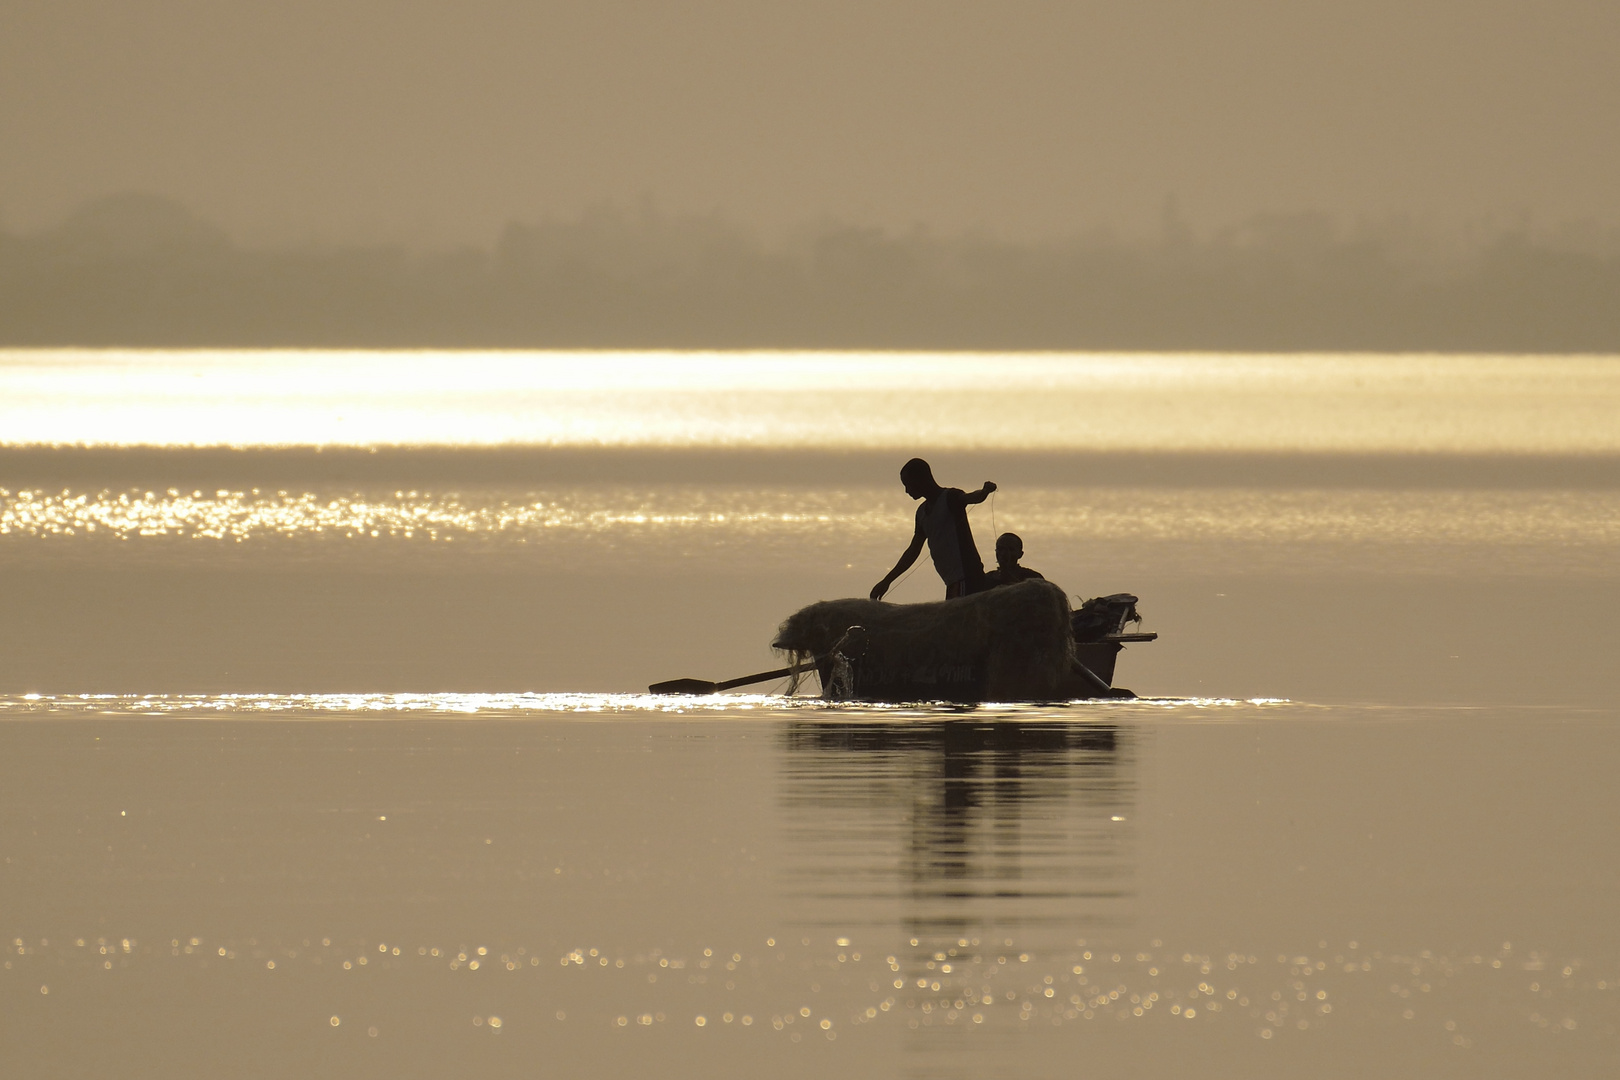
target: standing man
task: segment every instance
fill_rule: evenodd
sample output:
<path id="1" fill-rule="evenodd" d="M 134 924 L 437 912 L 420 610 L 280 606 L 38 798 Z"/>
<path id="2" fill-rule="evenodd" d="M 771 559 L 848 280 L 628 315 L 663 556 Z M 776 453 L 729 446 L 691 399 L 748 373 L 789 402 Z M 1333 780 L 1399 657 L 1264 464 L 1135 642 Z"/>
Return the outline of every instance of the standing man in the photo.
<path id="1" fill-rule="evenodd" d="M 937 483 L 927 462 L 914 457 L 903 466 L 900 475 L 905 491 L 914 499 L 923 500 L 917 511 L 913 538 L 895 566 L 870 592 L 871 599 L 880 600 L 895 580 L 915 563 L 926 540 L 936 570 L 946 585 L 946 598 L 953 598 L 984 590 L 984 569 L 972 537 L 966 511 L 967 506 L 981 503 L 996 490 L 996 484 L 987 481 L 979 490 L 969 493 L 953 488 L 943 488 Z"/>

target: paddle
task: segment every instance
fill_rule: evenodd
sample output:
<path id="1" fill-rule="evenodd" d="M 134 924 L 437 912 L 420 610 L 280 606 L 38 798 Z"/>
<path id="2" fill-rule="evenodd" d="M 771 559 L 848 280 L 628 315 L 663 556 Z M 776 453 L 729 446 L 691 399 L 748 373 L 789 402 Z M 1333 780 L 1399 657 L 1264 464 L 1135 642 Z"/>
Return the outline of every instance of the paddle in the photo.
<path id="1" fill-rule="evenodd" d="M 1114 688 L 1106 681 L 1077 660 L 1073 662 L 1073 667 L 1105 697 L 1114 696 Z"/>
<path id="2" fill-rule="evenodd" d="M 665 681 L 649 686 L 649 692 L 653 694 L 682 694 L 695 695 L 712 694 L 738 687 L 788 677 L 798 671 L 806 671 L 815 665 L 813 660 L 797 666 L 791 666 L 718 682 L 714 682 L 688 678 Z"/>

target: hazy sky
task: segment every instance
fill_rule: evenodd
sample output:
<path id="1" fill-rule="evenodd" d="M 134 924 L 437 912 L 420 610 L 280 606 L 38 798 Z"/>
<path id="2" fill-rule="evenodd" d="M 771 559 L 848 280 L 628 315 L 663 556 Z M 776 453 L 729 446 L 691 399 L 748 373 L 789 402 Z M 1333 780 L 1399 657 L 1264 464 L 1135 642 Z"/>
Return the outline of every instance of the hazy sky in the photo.
<path id="1" fill-rule="evenodd" d="M 1039 238 L 1104 224 L 1129 231 L 1153 226 L 1172 193 L 1193 223 L 1210 225 L 1265 211 L 1567 218 L 1620 222 L 1620 4 L 1612 0 L 1115 0 L 1111 3 L 929 2 L 542 2 L 538 0 L 289 0 L 225 3 L 214 0 L 6 0 L 0 7 L 0 215 L 12 230 L 47 226 L 85 199 L 130 188 L 177 196 L 247 240 L 490 240 L 504 221 L 570 214 L 602 202 L 721 214 L 770 229 L 826 218 Z"/>

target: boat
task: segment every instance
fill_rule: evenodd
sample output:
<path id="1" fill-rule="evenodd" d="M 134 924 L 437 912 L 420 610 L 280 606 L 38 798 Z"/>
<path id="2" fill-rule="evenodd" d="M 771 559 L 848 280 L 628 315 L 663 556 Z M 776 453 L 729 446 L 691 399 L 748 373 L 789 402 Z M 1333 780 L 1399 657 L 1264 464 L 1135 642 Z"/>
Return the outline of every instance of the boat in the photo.
<path id="1" fill-rule="evenodd" d="M 1095 598 L 1072 610 L 1063 589 L 1043 580 L 1030 581 L 933 603 L 891 604 L 859 599 L 824 601 L 804 607 L 784 621 L 772 646 L 789 657 L 788 671 L 796 688 L 798 673 L 815 670 L 825 699 L 882 702 L 1009 702 L 1136 697 L 1130 690 L 1114 685 L 1117 659 L 1127 644 L 1155 641 L 1156 633 L 1126 632 L 1127 624 L 1140 625 L 1136 596 L 1124 593 Z"/>

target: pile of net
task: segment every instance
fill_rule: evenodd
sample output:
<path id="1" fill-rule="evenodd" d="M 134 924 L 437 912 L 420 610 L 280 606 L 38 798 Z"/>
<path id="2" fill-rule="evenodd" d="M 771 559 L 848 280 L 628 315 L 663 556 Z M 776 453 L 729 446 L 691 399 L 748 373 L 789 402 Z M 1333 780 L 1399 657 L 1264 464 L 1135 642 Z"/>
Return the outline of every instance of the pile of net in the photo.
<path id="1" fill-rule="evenodd" d="M 916 604 L 887 604 L 861 599 L 822 601 L 799 610 L 782 623 L 772 647 L 787 653 L 794 663 L 829 657 L 852 626 L 865 627 L 864 648 L 858 664 L 886 671 L 930 671 L 965 666 L 984 671 L 987 701 L 1051 701 L 1071 669 L 1074 652 L 1068 599 L 1062 589 L 1046 581 L 1031 580 L 947 601 Z"/>

